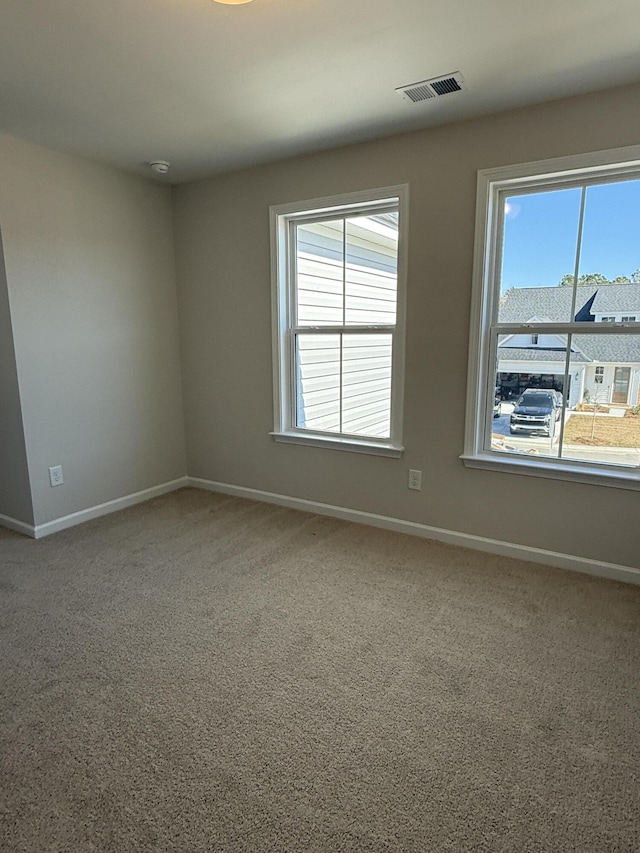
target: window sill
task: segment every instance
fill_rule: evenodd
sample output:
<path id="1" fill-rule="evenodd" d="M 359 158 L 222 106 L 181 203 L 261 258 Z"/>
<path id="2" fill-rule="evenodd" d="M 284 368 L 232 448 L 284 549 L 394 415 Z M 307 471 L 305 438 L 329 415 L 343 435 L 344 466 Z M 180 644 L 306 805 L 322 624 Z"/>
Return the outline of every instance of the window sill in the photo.
<path id="1" fill-rule="evenodd" d="M 640 469 L 631 467 L 617 469 L 604 467 L 600 468 L 591 467 L 587 470 L 582 466 L 564 462 L 552 463 L 548 460 L 542 460 L 509 456 L 497 458 L 495 453 L 482 453 L 475 455 L 460 455 L 465 467 L 482 469 L 554 479 L 633 490 L 640 490 Z"/>
<path id="2" fill-rule="evenodd" d="M 353 438 L 333 437 L 324 435 L 304 434 L 293 432 L 270 432 L 276 442 L 304 445 L 336 450 L 340 450 L 364 454 L 392 457 L 399 458 L 404 451 L 404 447 L 382 442 L 371 442 L 359 441 Z"/>

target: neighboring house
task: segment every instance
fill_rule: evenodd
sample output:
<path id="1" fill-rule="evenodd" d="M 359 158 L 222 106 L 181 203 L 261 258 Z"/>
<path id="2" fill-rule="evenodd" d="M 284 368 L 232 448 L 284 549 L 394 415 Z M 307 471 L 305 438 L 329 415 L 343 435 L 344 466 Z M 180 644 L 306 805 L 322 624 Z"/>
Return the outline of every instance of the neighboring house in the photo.
<path id="1" fill-rule="evenodd" d="M 588 335 L 588 324 L 607 322 L 640 322 L 640 283 L 591 287 L 578 286 L 574 317 L 585 322 L 585 333 L 572 336 L 567 400 L 570 407 L 574 407 L 587 396 L 600 402 L 628 406 L 640 404 L 640 335 Z M 563 391 L 567 345 L 567 335 L 536 334 L 534 324 L 530 335 L 507 335 L 500 342 L 498 350 L 498 367 L 496 384 L 503 399 L 513 399 L 528 387 L 554 388 Z M 569 322 L 572 312 L 572 287 L 541 287 L 537 288 L 512 288 L 503 294 L 499 312 L 500 323 L 524 322 Z"/>
<path id="2" fill-rule="evenodd" d="M 309 222 L 297 227 L 296 275 L 295 300 L 298 325 L 303 332 L 298 333 L 296 426 L 321 432 L 352 434 L 384 439 L 391 435 L 392 333 L 396 322 L 397 280 L 398 213 L 351 216 L 344 221 L 338 218 Z M 307 327 L 333 329 L 325 335 L 303 333 Z M 350 334 L 349 329 L 379 329 L 379 334 Z M 335 330 L 343 326 L 344 334 Z"/>

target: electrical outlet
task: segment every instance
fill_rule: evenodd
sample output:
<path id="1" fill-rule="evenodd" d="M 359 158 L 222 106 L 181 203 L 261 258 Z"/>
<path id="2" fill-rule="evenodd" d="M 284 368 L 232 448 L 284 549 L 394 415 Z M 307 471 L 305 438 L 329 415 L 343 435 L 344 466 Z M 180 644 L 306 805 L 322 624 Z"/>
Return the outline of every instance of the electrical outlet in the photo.
<path id="1" fill-rule="evenodd" d="M 62 485 L 64 482 L 62 470 L 62 466 L 58 465 L 49 468 L 49 474 L 51 487 Z"/>
<path id="2" fill-rule="evenodd" d="M 420 470 L 416 470 L 410 469 L 408 473 L 408 488 L 414 490 L 421 490 L 421 485 L 422 473 Z"/>

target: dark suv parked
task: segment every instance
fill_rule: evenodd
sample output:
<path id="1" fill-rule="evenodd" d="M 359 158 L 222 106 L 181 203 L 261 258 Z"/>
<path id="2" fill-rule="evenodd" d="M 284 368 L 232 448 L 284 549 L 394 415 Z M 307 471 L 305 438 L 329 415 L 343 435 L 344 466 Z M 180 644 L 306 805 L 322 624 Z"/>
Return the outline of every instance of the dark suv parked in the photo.
<path id="1" fill-rule="evenodd" d="M 561 395 L 556 391 L 549 389 L 541 389 L 527 388 L 518 399 L 510 420 L 510 431 L 512 435 L 519 432 L 530 433 L 540 433 L 547 436 L 552 436 L 555 431 L 555 424 L 561 413 Z"/>

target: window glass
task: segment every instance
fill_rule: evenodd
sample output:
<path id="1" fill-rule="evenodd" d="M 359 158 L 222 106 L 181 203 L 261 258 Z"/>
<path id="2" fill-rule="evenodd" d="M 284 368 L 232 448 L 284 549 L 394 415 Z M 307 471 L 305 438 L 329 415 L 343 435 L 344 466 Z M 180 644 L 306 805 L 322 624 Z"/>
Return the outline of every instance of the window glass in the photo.
<path id="1" fill-rule="evenodd" d="M 297 337 L 297 378 L 296 423 L 297 427 L 321 431 L 340 432 L 341 357 L 340 348 L 340 335 L 314 335 L 299 333 Z"/>
<path id="2" fill-rule="evenodd" d="M 392 338 L 390 334 L 345 334 L 343 338 L 342 351 L 342 431 L 347 434 L 366 435 L 384 439 L 390 436 L 391 377 L 392 369 Z"/>
<path id="3" fill-rule="evenodd" d="M 640 216 L 640 180 L 627 180 L 587 186 L 585 192 L 585 206 L 578 282 L 580 286 L 615 285 L 612 289 L 606 288 L 600 292 L 607 298 L 595 300 L 594 311 L 614 315 L 625 311 L 625 289 L 621 286 L 633 282 L 634 276 L 640 284 Z"/>
<path id="4" fill-rule="evenodd" d="M 345 325 L 363 324 L 368 325 L 394 324 L 396 316 L 398 224 L 398 212 L 379 215 L 352 217 L 346 220 Z"/>
<path id="5" fill-rule="evenodd" d="M 499 335 L 498 340 L 495 375 L 495 396 L 493 405 L 490 448 L 495 451 L 558 458 L 559 422 L 562 411 L 562 391 L 564 384 L 566 345 L 562 346 L 560 340 L 553 340 L 553 349 L 534 352 L 526 346 L 526 336 Z"/>
<path id="6" fill-rule="evenodd" d="M 338 220 L 298 225 L 296 229 L 296 266 L 297 278 L 296 289 L 297 323 L 301 326 L 343 325 L 344 291 L 344 260 L 343 241 L 344 221 Z"/>
<path id="7" fill-rule="evenodd" d="M 577 334 L 573 336 L 571 359 L 571 373 L 574 390 L 566 416 L 561 457 L 585 462 L 636 467 L 640 465 L 640 413 L 636 414 L 633 409 L 638 406 L 640 390 L 640 335 L 615 335 L 597 336 Z M 606 366 L 593 366 L 594 356 L 611 363 Z"/>
<path id="8" fill-rule="evenodd" d="M 571 318 L 573 276 L 565 278 L 567 272 L 574 273 L 581 198 L 581 189 L 572 188 L 508 196 L 503 201 L 504 230 L 503 235 L 503 249 L 500 267 L 500 299 L 498 307 L 498 320 L 503 323 L 568 322 Z"/>

